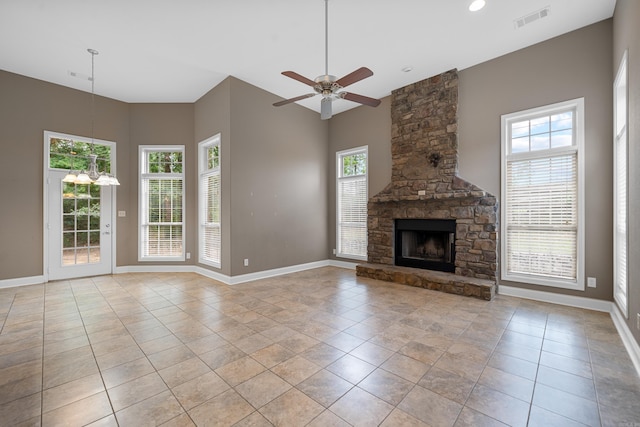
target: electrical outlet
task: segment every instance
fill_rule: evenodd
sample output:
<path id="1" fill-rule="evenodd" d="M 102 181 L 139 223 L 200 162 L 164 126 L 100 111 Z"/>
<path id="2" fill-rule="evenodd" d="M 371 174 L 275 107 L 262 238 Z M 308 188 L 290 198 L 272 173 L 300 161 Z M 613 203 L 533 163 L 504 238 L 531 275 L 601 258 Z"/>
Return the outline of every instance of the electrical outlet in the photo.
<path id="1" fill-rule="evenodd" d="M 637 325 L 636 325 L 638 330 L 640 330 L 640 313 L 637 313 Z"/>
<path id="2" fill-rule="evenodd" d="M 186 254 L 186 259 L 190 259 L 191 257 L 191 255 L 188 251 Z"/>
<path id="3" fill-rule="evenodd" d="M 596 288 L 596 278 L 594 277 L 588 277 L 587 280 L 587 286 L 592 288 Z"/>
<path id="4" fill-rule="evenodd" d="M 333 249 L 333 255 L 336 255 L 336 249 Z"/>
<path id="5" fill-rule="evenodd" d="M 249 266 L 249 259 L 244 259 L 244 265 L 245 267 Z"/>

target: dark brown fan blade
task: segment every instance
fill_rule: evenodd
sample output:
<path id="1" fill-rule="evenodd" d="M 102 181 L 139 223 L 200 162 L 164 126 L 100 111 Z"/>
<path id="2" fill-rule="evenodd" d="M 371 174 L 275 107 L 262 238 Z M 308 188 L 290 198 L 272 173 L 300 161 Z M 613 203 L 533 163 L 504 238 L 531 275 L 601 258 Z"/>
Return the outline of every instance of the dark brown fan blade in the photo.
<path id="1" fill-rule="evenodd" d="M 342 98 L 355 102 L 373 107 L 377 107 L 381 102 L 381 100 L 376 99 L 352 93 L 343 92 L 340 94 Z"/>
<path id="2" fill-rule="evenodd" d="M 277 107 L 281 106 L 298 101 L 304 99 L 311 97 L 316 95 L 316 93 L 311 93 L 307 94 L 292 98 L 277 102 L 272 105 Z"/>
<path id="3" fill-rule="evenodd" d="M 342 87 L 345 87 L 352 84 L 369 77 L 373 75 L 373 72 L 369 69 L 365 67 L 362 67 L 336 81 L 336 83 Z"/>
<path id="4" fill-rule="evenodd" d="M 282 74 L 288 77 L 313 87 L 317 84 L 313 81 L 293 71 L 285 71 L 280 74 Z"/>

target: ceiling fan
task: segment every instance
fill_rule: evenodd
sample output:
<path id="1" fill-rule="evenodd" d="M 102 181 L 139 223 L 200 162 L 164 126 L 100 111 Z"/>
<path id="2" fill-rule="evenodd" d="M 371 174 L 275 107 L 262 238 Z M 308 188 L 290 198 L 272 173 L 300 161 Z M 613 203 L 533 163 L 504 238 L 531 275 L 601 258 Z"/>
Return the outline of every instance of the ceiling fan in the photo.
<path id="1" fill-rule="evenodd" d="M 325 120 L 332 117 L 332 102 L 337 99 L 345 99 L 365 105 L 376 107 L 382 102 L 380 100 L 349 92 L 341 90 L 348 86 L 373 75 L 372 71 L 366 67 L 362 67 L 339 79 L 332 75 L 328 75 L 328 0 L 325 0 L 325 74 L 319 76 L 314 80 L 305 77 L 293 71 L 285 71 L 281 73 L 288 77 L 303 83 L 313 88 L 315 92 L 299 96 L 274 103 L 273 105 L 277 107 L 298 101 L 318 95 L 322 95 L 321 104 L 321 119 Z"/>

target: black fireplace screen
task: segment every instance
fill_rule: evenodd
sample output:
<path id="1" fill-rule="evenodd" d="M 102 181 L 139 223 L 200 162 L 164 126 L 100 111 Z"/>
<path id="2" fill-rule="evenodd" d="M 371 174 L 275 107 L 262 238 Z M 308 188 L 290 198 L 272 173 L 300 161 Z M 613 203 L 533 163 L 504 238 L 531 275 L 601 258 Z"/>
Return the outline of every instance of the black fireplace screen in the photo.
<path id="1" fill-rule="evenodd" d="M 396 219 L 395 224 L 395 265 L 414 267 L 449 272 L 455 272 L 455 220 L 402 219 Z"/>

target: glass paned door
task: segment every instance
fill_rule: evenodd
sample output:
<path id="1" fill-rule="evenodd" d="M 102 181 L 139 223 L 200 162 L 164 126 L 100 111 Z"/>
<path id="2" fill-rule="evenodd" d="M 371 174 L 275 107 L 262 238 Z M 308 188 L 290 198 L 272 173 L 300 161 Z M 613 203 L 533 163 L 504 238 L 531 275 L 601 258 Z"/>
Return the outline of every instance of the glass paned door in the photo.
<path id="1" fill-rule="evenodd" d="M 95 185 L 75 184 L 62 182 L 65 172 L 49 171 L 49 219 L 48 223 L 49 237 L 49 280 L 55 280 L 111 273 L 111 243 L 112 239 L 110 219 L 111 215 L 111 187 L 102 187 Z"/>
<path id="2" fill-rule="evenodd" d="M 63 242 L 62 265 L 65 266 L 83 264 L 99 263 L 101 259 L 100 254 L 100 187 L 96 185 L 86 185 L 62 182 L 62 200 Z"/>

